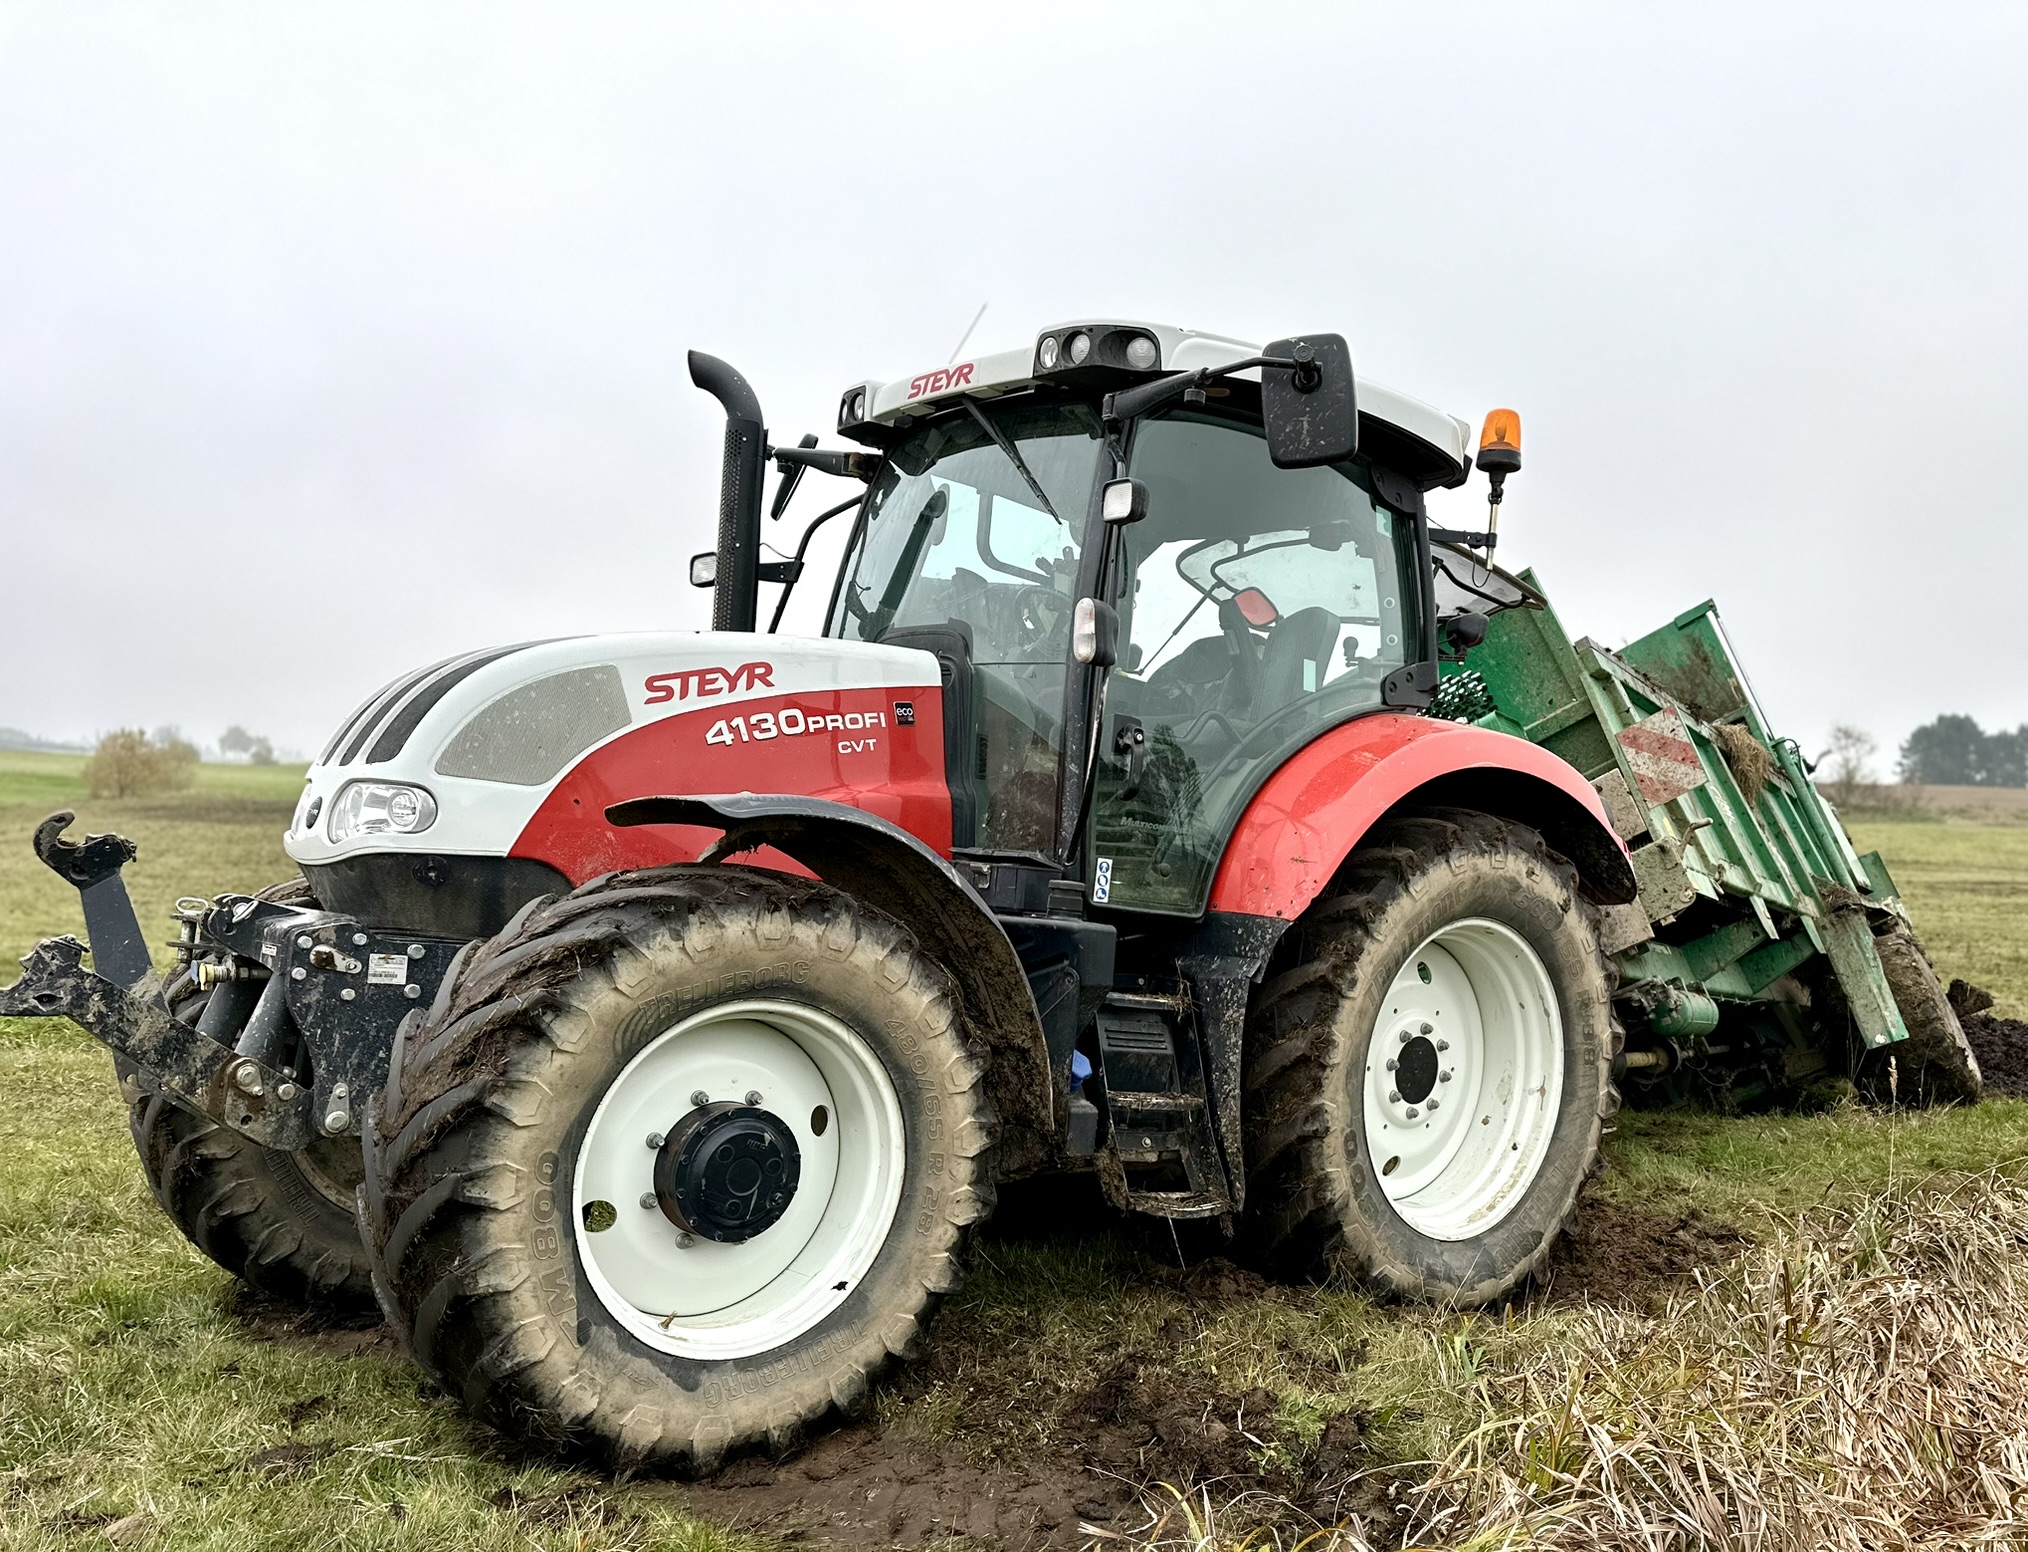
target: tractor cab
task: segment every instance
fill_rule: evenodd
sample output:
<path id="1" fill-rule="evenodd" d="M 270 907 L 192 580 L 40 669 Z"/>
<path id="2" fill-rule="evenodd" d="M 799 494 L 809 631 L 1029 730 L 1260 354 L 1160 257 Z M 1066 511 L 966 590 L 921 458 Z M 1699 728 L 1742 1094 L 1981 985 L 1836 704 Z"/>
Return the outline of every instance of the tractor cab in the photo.
<path id="1" fill-rule="evenodd" d="M 1087 880 L 1092 904 L 1194 918 L 1201 914 L 1232 822 L 1268 774 L 1325 728 L 1385 707 L 1424 707 L 1436 683 L 1438 611 L 1422 492 L 1466 477 L 1466 424 L 1372 384 L 1353 384 L 1346 358 L 1340 413 L 1355 433 L 1299 459 L 1271 444 L 1276 366 L 1259 367 L 1262 382 L 1235 375 L 1262 353 L 1237 341 L 1136 324 L 1087 324 L 1045 330 L 1034 350 L 985 358 L 895 384 L 855 386 L 841 400 L 840 431 L 882 451 L 828 610 L 828 636 L 930 650 L 941 662 L 955 852 L 992 864 L 1041 868 Z M 1203 378 L 1136 415 L 1127 400 L 1192 370 Z M 1073 640 L 1081 600 L 1110 650 Z M 1521 595 L 1473 560 L 1472 574 L 1513 602 Z"/>

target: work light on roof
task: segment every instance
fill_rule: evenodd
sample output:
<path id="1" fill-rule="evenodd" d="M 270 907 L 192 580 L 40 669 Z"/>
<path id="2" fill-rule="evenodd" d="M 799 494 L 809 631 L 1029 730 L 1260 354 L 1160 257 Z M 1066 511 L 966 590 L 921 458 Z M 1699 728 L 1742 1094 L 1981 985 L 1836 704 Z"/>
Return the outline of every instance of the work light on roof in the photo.
<path id="1" fill-rule="evenodd" d="M 1069 337 L 1066 343 L 1066 349 L 1069 361 L 1073 366 L 1082 365 L 1090 355 L 1092 345 L 1091 336 L 1087 333 L 1080 330 Z"/>
<path id="2" fill-rule="evenodd" d="M 1055 336 L 1046 336 L 1041 340 L 1038 352 L 1038 363 L 1044 371 L 1055 369 L 1059 359 L 1059 345 Z"/>
<path id="3" fill-rule="evenodd" d="M 1147 336 L 1137 335 L 1130 339 L 1126 346 L 1125 357 L 1128 366 L 1137 370 L 1151 370 L 1158 362 L 1158 352 L 1155 342 Z"/>

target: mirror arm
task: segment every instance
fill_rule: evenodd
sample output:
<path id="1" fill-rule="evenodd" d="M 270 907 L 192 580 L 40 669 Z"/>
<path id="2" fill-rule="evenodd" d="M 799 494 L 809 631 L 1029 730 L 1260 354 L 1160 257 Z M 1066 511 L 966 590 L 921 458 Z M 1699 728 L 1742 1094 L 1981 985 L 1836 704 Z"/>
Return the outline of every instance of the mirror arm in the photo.
<path id="1" fill-rule="evenodd" d="M 1459 530 L 1431 527 L 1429 533 L 1432 543 L 1460 545 L 1492 551 L 1497 542 L 1497 533 L 1491 530 L 1481 531 Z"/>
<path id="2" fill-rule="evenodd" d="M 1126 422 L 1147 414 L 1188 391 L 1202 388 L 1214 380 L 1254 368 L 1288 370 L 1298 375 L 1298 388 L 1303 391 L 1314 389 L 1321 374 L 1313 362 L 1261 355 L 1215 367 L 1200 368 L 1108 393 L 1102 404 L 1102 419 L 1110 429 L 1116 429 Z M 1313 380 L 1306 387 L 1300 379 L 1306 368 Z"/>
<path id="3" fill-rule="evenodd" d="M 810 522 L 802 533 L 793 560 L 781 566 L 783 585 L 767 633 L 772 634 L 778 630 L 790 596 L 803 571 L 805 555 L 813 535 L 819 527 L 833 517 L 864 503 L 867 493 L 861 493 L 821 513 Z"/>

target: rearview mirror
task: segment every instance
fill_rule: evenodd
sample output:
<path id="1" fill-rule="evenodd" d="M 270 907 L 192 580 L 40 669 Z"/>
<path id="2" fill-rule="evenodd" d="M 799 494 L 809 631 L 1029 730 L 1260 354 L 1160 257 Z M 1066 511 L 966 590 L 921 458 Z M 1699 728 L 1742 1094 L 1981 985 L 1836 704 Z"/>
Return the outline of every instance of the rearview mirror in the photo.
<path id="1" fill-rule="evenodd" d="M 1293 361 L 1293 367 L 1261 367 L 1264 429 L 1272 463 L 1278 468 L 1302 468 L 1339 463 L 1353 456 L 1357 449 L 1357 410 L 1355 385 L 1349 348 L 1342 335 L 1317 334 L 1274 341 L 1265 348 L 1265 356 Z"/>
<path id="2" fill-rule="evenodd" d="M 1107 482 L 1102 490 L 1101 508 L 1103 520 L 1110 524 L 1124 524 L 1140 521 L 1147 516 L 1149 507 L 1147 487 L 1141 482 L 1131 478 L 1120 478 Z"/>

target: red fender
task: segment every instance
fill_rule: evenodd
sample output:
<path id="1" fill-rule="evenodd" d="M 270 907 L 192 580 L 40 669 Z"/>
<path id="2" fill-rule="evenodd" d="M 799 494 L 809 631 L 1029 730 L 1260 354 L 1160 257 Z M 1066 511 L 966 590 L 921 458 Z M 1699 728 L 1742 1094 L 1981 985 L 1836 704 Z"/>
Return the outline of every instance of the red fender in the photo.
<path id="1" fill-rule="evenodd" d="M 1371 826 L 1397 804 L 1433 782 L 1443 783 L 1430 799 L 1480 808 L 1536 823 L 1577 864 L 1589 882 L 1608 898 L 1633 899 L 1632 866 L 1596 792 L 1578 771 L 1557 756 L 1523 739 L 1470 725 L 1392 712 L 1359 718 L 1325 733 L 1276 770 L 1242 813 L 1211 886 L 1209 909 L 1292 920 L 1303 912 Z"/>

